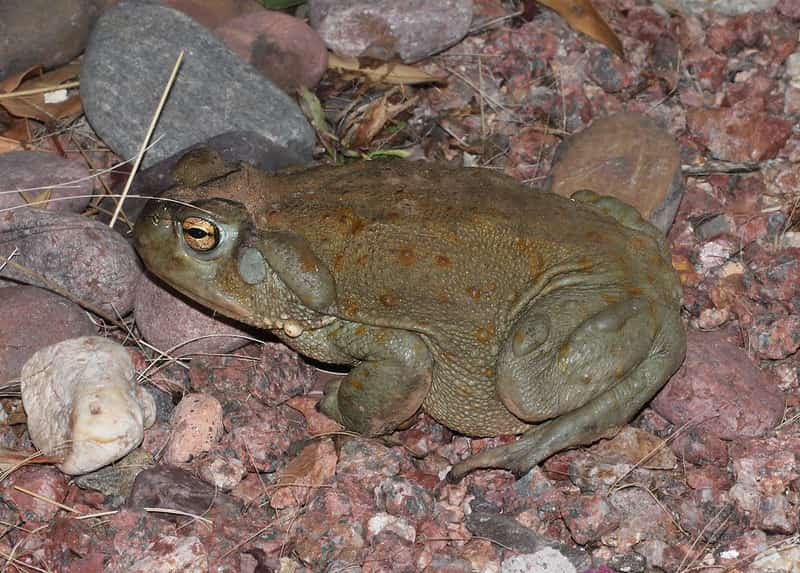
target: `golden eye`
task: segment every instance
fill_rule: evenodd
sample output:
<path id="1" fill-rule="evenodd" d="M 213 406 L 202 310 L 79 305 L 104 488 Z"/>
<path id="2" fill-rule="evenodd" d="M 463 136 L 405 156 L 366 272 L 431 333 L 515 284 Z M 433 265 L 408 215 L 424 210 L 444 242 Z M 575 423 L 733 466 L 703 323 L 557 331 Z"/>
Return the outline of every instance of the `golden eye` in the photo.
<path id="1" fill-rule="evenodd" d="M 205 252 L 212 250 L 219 244 L 220 236 L 218 229 L 214 224 L 207 220 L 197 217 L 188 217 L 182 221 L 182 227 L 183 237 L 187 245 L 196 251 Z"/>

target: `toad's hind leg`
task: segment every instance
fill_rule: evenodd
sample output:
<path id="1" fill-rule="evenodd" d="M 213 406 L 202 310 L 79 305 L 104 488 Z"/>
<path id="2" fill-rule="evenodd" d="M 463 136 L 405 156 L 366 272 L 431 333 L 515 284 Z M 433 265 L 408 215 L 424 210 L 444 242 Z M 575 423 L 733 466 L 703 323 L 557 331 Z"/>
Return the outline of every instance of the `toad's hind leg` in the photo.
<path id="1" fill-rule="evenodd" d="M 330 383 L 320 406 L 322 412 L 338 421 L 349 429 L 366 435 L 375 436 L 390 433 L 410 418 L 419 410 L 431 384 L 432 360 L 428 348 L 419 336 L 411 332 L 346 323 L 336 329 L 334 343 L 339 351 L 354 358 L 358 361 L 347 375 Z"/>
<path id="2" fill-rule="evenodd" d="M 449 481 L 460 480 L 466 473 L 479 468 L 505 468 L 520 476 L 556 452 L 570 447 L 589 444 L 629 421 L 658 391 L 669 377 L 679 366 L 685 354 L 685 335 L 679 314 L 673 310 L 662 307 L 663 321 L 654 341 L 652 350 L 644 360 L 630 372 L 626 378 L 582 406 L 537 426 L 521 436 L 517 442 L 484 451 L 455 465 L 448 476 Z"/>

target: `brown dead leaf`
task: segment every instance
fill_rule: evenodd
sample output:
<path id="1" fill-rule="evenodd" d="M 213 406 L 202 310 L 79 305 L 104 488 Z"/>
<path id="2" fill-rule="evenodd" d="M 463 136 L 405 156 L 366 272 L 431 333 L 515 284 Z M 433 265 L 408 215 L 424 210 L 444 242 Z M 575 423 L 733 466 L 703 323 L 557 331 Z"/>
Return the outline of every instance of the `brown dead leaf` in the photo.
<path id="1" fill-rule="evenodd" d="M 4 107 L 10 114 L 19 117 L 35 119 L 47 123 L 77 117 L 82 111 L 79 94 L 65 95 L 65 99 L 53 100 L 54 93 L 61 89 L 60 85 L 77 77 L 80 71 L 80 64 L 69 64 L 41 75 L 37 75 L 41 68 L 33 68 L 5 79 L 0 84 L 0 106 Z M 15 96 L 14 93 L 26 93 L 31 91 L 36 92 L 31 95 L 23 95 Z"/>
<path id="2" fill-rule="evenodd" d="M 613 31 L 595 9 L 590 0 L 536 0 L 541 4 L 554 10 L 574 29 L 591 37 L 605 45 L 621 58 L 624 56 L 622 43 Z"/>
<path id="3" fill-rule="evenodd" d="M 376 66 L 370 66 L 360 62 L 357 58 L 341 56 L 329 52 L 328 68 L 342 72 L 350 72 L 366 76 L 372 81 L 400 85 L 407 85 L 442 82 L 447 79 L 447 75 L 443 73 L 439 75 L 433 75 L 413 66 L 397 63 L 383 63 Z"/>
<path id="4" fill-rule="evenodd" d="M 11 123 L 0 135 L 0 137 L 10 140 L 14 140 L 22 144 L 30 144 L 32 140 L 32 137 L 27 120 L 20 118 L 11 118 Z"/>
<path id="5" fill-rule="evenodd" d="M 410 98 L 398 104 L 393 104 L 388 100 L 394 92 L 390 91 L 382 97 L 370 103 L 361 115 L 361 120 L 350 128 L 344 138 L 343 145 L 349 149 L 362 149 L 368 147 L 375 137 L 383 130 L 386 125 L 398 115 L 416 103 L 417 97 Z"/>
<path id="6" fill-rule="evenodd" d="M 0 136 L 0 153 L 4 153 L 23 149 L 22 145 L 16 140 Z"/>

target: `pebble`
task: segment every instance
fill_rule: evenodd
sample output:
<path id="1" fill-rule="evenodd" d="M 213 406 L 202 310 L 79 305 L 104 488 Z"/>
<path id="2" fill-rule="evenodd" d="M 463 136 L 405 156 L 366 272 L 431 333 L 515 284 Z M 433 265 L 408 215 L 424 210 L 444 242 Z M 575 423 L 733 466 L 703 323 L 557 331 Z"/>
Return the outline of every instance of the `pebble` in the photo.
<path id="1" fill-rule="evenodd" d="M 705 332 L 689 331 L 687 341 L 687 355 L 684 363 L 652 402 L 651 407 L 674 424 L 679 426 L 688 423 L 697 426 L 698 431 L 707 432 L 723 439 L 732 440 L 761 435 L 772 429 L 781 421 L 784 411 L 784 400 L 772 375 L 757 368 L 748 358 L 743 350 L 727 341 L 723 332 Z"/>
<path id="2" fill-rule="evenodd" d="M 321 36 L 329 48 L 340 55 L 388 60 L 397 58 L 407 63 L 412 63 L 443 50 L 461 40 L 469 29 L 472 19 L 473 0 L 442 0 L 438 2 L 429 2 L 425 0 L 407 0 L 401 3 L 389 0 L 309 0 L 309 12 L 311 25 Z"/>
<path id="3" fill-rule="evenodd" d="M 69 62 L 83 51 L 94 16 L 92 3 L 85 0 L 60 0 L 56 3 L 49 0 L 3 0 L 0 5 L 0 79 L 37 65 L 50 68 Z"/>
<path id="4" fill-rule="evenodd" d="M 568 500 L 561 509 L 563 518 L 570 533 L 575 542 L 580 545 L 585 545 L 590 542 L 599 540 L 602 535 L 613 531 L 619 526 L 619 519 L 615 512 L 608 503 L 604 494 L 580 495 Z"/>
<path id="5" fill-rule="evenodd" d="M 28 522 L 50 522 L 61 510 L 55 503 L 64 503 L 68 487 L 66 477 L 54 467 L 30 465 L 15 470 L 0 484 L 0 494 L 5 502 L 19 509 L 21 520 Z M 37 498 L 15 489 L 15 485 L 26 489 L 41 497 Z"/>
<path id="6" fill-rule="evenodd" d="M 270 504 L 274 509 L 301 508 L 305 506 L 315 494 L 319 487 L 329 485 L 333 480 L 336 470 L 337 456 L 335 446 L 330 438 L 311 442 L 281 470 L 277 481 L 276 488 L 270 496 Z"/>
<path id="7" fill-rule="evenodd" d="M 235 457 L 209 456 L 202 459 L 197 466 L 198 475 L 207 483 L 222 491 L 229 492 L 238 486 L 247 473 L 244 463 Z"/>
<path id="8" fill-rule="evenodd" d="M 548 547 L 532 554 L 515 555 L 503 561 L 500 569 L 501 573 L 576 573 L 576 568 L 566 557 L 556 550 Z"/>
<path id="9" fill-rule="evenodd" d="M 104 495 L 113 499 L 112 504 L 116 508 L 127 498 L 131 491 L 136 477 L 141 472 L 155 464 L 155 458 L 141 448 L 137 448 L 115 463 L 92 472 L 73 478 L 74 482 L 81 488 L 99 491 Z"/>
<path id="10" fill-rule="evenodd" d="M 747 99 L 730 106 L 713 109 L 700 108 L 687 110 L 687 125 L 691 133 L 701 144 L 705 145 L 716 159 L 738 162 L 760 161 L 775 157 L 787 141 L 792 132 L 793 123 L 788 119 L 773 115 L 762 109 L 763 100 Z"/>
<path id="11" fill-rule="evenodd" d="M 725 15 L 735 15 L 767 10 L 778 4 L 778 0 L 654 0 L 668 10 L 675 12 L 679 12 L 685 15 L 701 15 L 708 12 L 714 12 Z"/>
<path id="12" fill-rule="evenodd" d="M 200 24 L 211 30 L 223 25 L 230 20 L 245 15 L 250 15 L 264 11 L 263 6 L 255 0 L 215 0 L 211 3 L 207 0 L 162 0 L 161 3 L 184 13 Z"/>
<path id="13" fill-rule="evenodd" d="M 129 243 L 102 223 L 77 214 L 30 208 L 0 213 L 0 261 L 5 260 L 17 248 L 13 261 L 59 286 L 80 300 L 93 304 L 113 317 L 126 315 L 133 307 L 135 285 L 142 275 L 137 256 Z M 3 277 L 26 283 L 44 285 L 11 265 L 7 265 L 2 272 Z"/>
<path id="14" fill-rule="evenodd" d="M 210 450 L 212 446 L 218 442 L 223 433 L 222 405 L 215 397 L 205 394 L 187 394 L 177 406 L 173 412 L 172 425 L 172 435 L 164 454 L 164 462 L 171 464 L 176 464 L 190 461 L 194 457 Z"/>
<path id="15" fill-rule="evenodd" d="M 294 93 L 300 85 L 311 89 L 317 84 L 327 69 L 328 55 L 326 47 L 320 36 L 303 21 L 284 13 L 265 10 L 260 12 L 246 15 L 230 20 L 214 30 L 214 34 L 221 39 L 244 61 L 252 65 L 265 77 L 272 81 L 287 93 Z"/>
<path id="16" fill-rule="evenodd" d="M 37 151 L 24 151 L 20 150 L 0 154 L 0 171 L 3 175 L 0 191 L 0 210 L 16 206 L 37 202 L 36 207 L 59 211 L 81 212 L 88 206 L 93 190 L 93 183 L 88 170 L 84 164 L 69 160 L 52 153 Z M 49 199 L 54 199 L 46 203 L 38 203 Z M 18 190 L 30 189 L 30 191 L 16 192 Z"/>
<path id="17" fill-rule="evenodd" d="M 49 291 L 32 286 L 23 285 L 9 287 L 2 290 L 3 307 L 14 311 L 5 313 L 0 321 L 0 381 L 10 381 L 18 378 L 23 365 L 34 353 L 42 348 L 76 336 L 87 336 L 95 334 L 97 330 L 85 311 L 70 301 Z"/>
<path id="18" fill-rule="evenodd" d="M 122 157 L 131 157 L 137 152 L 178 54 L 185 50 L 183 63 L 158 122 L 152 141 L 164 137 L 145 156 L 142 167 L 147 167 L 194 144 L 231 130 L 252 131 L 296 153 L 305 161 L 310 160 L 315 138 L 314 133 L 297 105 L 283 92 L 235 55 L 212 33 L 183 13 L 157 4 L 133 2 L 121 2 L 98 19 L 89 41 L 81 68 L 81 96 L 87 119 L 95 131 L 112 150 Z"/>
<path id="19" fill-rule="evenodd" d="M 684 192 L 679 146 L 673 137 L 648 117 L 637 113 L 621 113 L 594 121 L 590 127 L 564 140 L 557 151 L 551 176 L 548 181 L 549 190 L 567 198 L 580 189 L 590 189 L 602 195 L 611 195 L 632 206 L 665 233 L 669 230 Z"/>
<path id="20" fill-rule="evenodd" d="M 155 422 L 155 403 L 149 393 L 135 381 L 135 374 L 131 357 L 124 347 L 108 339 L 94 336 L 70 339 L 37 351 L 23 366 L 21 376 L 21 394 L 27 417 L 28 430 L 34 445 L 48 455 L 64 455 L 64 461 L 57 465 L 62 472 L 72 475 L 79 475 L 96 470 L 123 457 L 142 442 L 144 429 Z"/>
<path id="21" fill-rule="evenodd" d="M 245 345 L 252 334 L 245 330 L 244 326 L 220 316 L 215 318 L 213 311 L 204 308 L 178 294 L 149 275 L 145 275 L 136 286 L 134 309 L 134 318 L 140 332 L 145 340 L 158 349 L 171 355 L 177 357 L 193 354 L 230 352 Z"/>

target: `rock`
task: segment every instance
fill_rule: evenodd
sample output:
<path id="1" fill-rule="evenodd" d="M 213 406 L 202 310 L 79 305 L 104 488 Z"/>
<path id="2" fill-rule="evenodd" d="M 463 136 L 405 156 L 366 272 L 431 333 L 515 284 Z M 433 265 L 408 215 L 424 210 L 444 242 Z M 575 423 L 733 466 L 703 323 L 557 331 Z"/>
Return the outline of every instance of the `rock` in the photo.
<path id="1" fill-rule="evenodd" d="M 644 430 L 627 425 L 610 440 L 601 440 L 590 448 L 590 453 L 600 461 L 607 462 L 622 462 L 637 465 L 644 468 L 653 469 L 673 469 L 677 463 L 674 455 L 662 440 Z"/>
<path id="2" fill-rule="evenodd" d="M 136 287 L 134 309 L 135 321 L 144 339 L 160 350 L 176 357 L 207 353 L 225 353 L 230 352 L 247 344 L 252 336 L 245 326 L 220 316 L 214 317 L 213 312 L 186 298 L 146 274 Z"/>
<path id="3" fill-rule="evenodd" d="M 550 191 L 566 197 L 582 189 L 590 189 L 602 195 L 611 195 L 637 208 L 642 215 L 666 233 L 670 228 L 684 190 L 679 146 L 672 136 L 658 126 L 651 118 L 635 113 L 621 113 L 594 121 L 590 127 L 564 140 L 557 150 L 553 169 L 547 185 Z"/>
<path id="4" fill-rule="evenodd" d="M 64 503 L 67 492 L 68 486 L 64 475 L 53 467 L 29 465 L 17 469 L 4 480 L 0 486 L 0 494 L 5 502 L 19 510 L 23 521 L 45 523 L 55 518 L 60 509 L 56 504 L 47 502 Z M 18 490 L 13 486 L 19 486 L 39 496 L 39 498 Z"/>
<path id="5" fill-rule="evenodd" d="M 174 431 L 164 454 L 164 461 L 171 464 L 175 464 L 189 461 L 201 453 L 209 451 L 214 444 L 219 440 L 223 433 L 222 407 L 219 401 L 212 396 L 204 394 L 187 394 L 173 411 L 172 427 Z"/>
<path id="6" fill-rule="evenodd" d="M 705 13 L 712 12 L 727 15 L 734 15 L 767 10 L 778 4 L 778 0 L 654 0 L 668 10 L 681 13 L 685 15 L 701 15 Z"/>
<path id="7" fill-rule="evenodd" d="M 227 46 L 266 77 L 288 93 L 294 93 L 299 86 L 313 88 L 319 81 L 327 68 L 328 56 L 325 44 L 316 32 L 301 20 L 280 12 L 264 10 L 260 12 L 246 15 L 230 20 L 214 30 L 214 34 L 225 42 Z"/>
<path id="8" fill-rule="evenodd" d="M 686 361 L 651 403 L 651 407 L 674 424 L 681 425 L 688 423 L 697 426 L 698 431 L 707 432 L 723 439 L 732 440 L 761 435 L 772 429 L 781 421 L 784 410 L 784 400 L 770 374 L 757 368 L 747 357 L 743 350 L 729 343 L 722 332 L 703 332 L 689 331 L 688 336 Z"/>
<path id="9" fill-rule="evenodd" d="M 800 546 L 793 546 L 777 547 L 771 548 L 757 556 L 752 562 L 748 569 L 754 573 L 762 571 L 766 573 L 797 573 L 800 560 Z"/>
<path id="10" fill-rule="evenodd" d="M 33 443 L 47 455 L 64 455 L 64 461 L 57 465 L 62 472 L 72 475 L 87 473 L 120 459 L 142 442 L 144 428 L 155 421 L 155 405 L 152 398 L 143 387 L 136 384 L 134 368 L 130 356 L 125 348 L 110 340 L 93 335 L 64 341 L 37 351 L 23 366 L 21 376 L 21 393 L 27 416 L 28 429 Z"/>
<path id="11" fill-rule="evenodd" d="M 265 10 L 257 0 L 216 0 L 212 3 L 205 0 L 162 0 L 161 3 L 184 13 L 200 24 L 211 30 L 223 25 L 230 20 L 245 15 L 254 15 Z"/>
<path id="12" fill-rule="evenodd" d="M 136 476 L 142 471 L 156 464 L 154 458 L 141 448 L 137 448 L 115 463 L 90 473 L 75 477 L 73 480 L 80 488 L 97 490 L 106 496 L 114 498 L 114 506 L 120 505 L 131 492 Z"/>
<path id="13" fill-rule="evenodd" d="M 590 542 L 599 540 L 601 536 L 611 532 L 617 528 L 619 524 L 618 517 L 606 500 L 606 495 L 594 494 L 592 495 L 583 495 L 569 499 L 562 509 L 563 518 L 575 542 L 580 545 L 585 545 Z"/>
<path id="14" fill-rule="evenodd" d="M 231 52 L 207 30 L 182 13 L 156 4 L 133 2 L 122 2 L 104 14 L 98 21 L 91 35 L 81 69 L 81 96 L 87 119 L 106 144 L 122 157 L 132 157 L 137 151 L 179 52 L 185 49 L 186 56 L 153 135 L 154 140 L 162 136 L 163 140 L 146 154 L 142 167 L 147 167 L 187 147 L 231 130 L 252 131 L 296 153 L 305 161 L 309 161 L 314 143 L 314 133 L 296 104 L 284 93 Z"/>
<path id="15" fill-rule="evenodd" d="M 329 485 L 332 481 L 336 472 L 337 455 L 331 438 L 311 442 L 281 470 L 274 492 L 270 497 L 270 505 L 276 509 L 284 509 L 290 507 L 304 507 L 321 486 Z"/>
<path id="16" fill-rule="evenodd" d="M 209 571 L 208 555 L 204 544 L 195 536 L 160 535 L 151 539 L 151 543 L 138 554 L 135 563 L 123 569 L 128 572 L 133 573 L 205 573 Z"/>
<path id="17" fill-rule="evenodd" d="M 434 499 L 429 489 L 402 477 L 393 476 L 383 480 L 375 491 L 376 504 L 379 509 L 389 514 L 403 517 L 414 522 L 425 520 L 433 517 L 434 507 Z"/>
<path id="18" fill-rule="evenodd" d="M 773 360 L 778 360 L 786 358 L 796 353 L 800 346 L 800 315 L 792 315 L 777 317 L 771 314 L 758 317 L 750 327 L 750 335 L 749 339 L 756 354 L 762 358 Z"/>
<path id="19" fill-rule="evenodd" d="M 472 20 L 472 0 L 445 0 L 438 2 L 427 2 L 423 0 L 406 0 L 402 2 L 394 2 L 387 0 L 310 0 L 309 5 L 310 24 L 321 36 L 330 49 L 341 55 L 389 60 L 398 57 L 405 62 L 414 62 L 440 51 L 458 42 L 467 32 Z"/>
<path id="20" fill-rule="evenodd" d="M 182 469 L 167 465 L 157 465 L 143 471 L 138 474 L 127 502 L 127 507 L 131 509 L 138 509 L 146 507 L 156 507 L 174 509 L 198 515 L 203 515 L 215 500 L 215 488 Z M 224 500 L 229 496 L 219 496 Z"/>
<path id="21" fill-rule="evenodd" d="M 238 486 L 247 473 L 245 466 L 241 461 L 233 457 L 213 456 L 209 456 L 201 460 L 197 467 L 199 476 L 207 483 L 222 491 L 230 491 Z"/>
<path id="22" fill-rule="evenodd" d="M 64 0 L 57 2 L 46 0 L 4 0 L 0 5 L 0 38 L 4 38 L 0 46 L 0 79 L 37 65 L 51 68 L 69 62 L 83 51 L 93 18 L 90 2 L 83 0 Z"/>
<path id="23" fill-rule="evenodd" d="M 531 554 L 515 555 L 503 561 L 500 569 L 501 573 L 576 573 L 576 568 L 566 557 L 556 550 L 548 547 Z"/>
<path id="24" fill-rule="evenodd" d="M 1 291 L 3 306 L 15 310 L 5 314 L 0 322 L 0 381 L 10 381 L 19 377 L 22 366 L 28 358 L 41 348 L 78 336 L 87 336 L 96 334 L 97 330 L 85 311 L 65 298 L 40 288 L 25 285 L 5 288 Z"/>
<path id="25" fill-rule="evenodd" d="M 775 157 L 791 135 L 793 124 L 789 119 L 771 115 L 763 109 L 763 100 L 743 100 L 731 106 L 714 109 L 699 108 L 687 110 L 687 125 L 691 133 L 701 144 L 705 145 L 716 159 L 739 162 L 759 161 Z"/>
<path id="26" fill-rule="evenodd" d="M 128 242 L 100 222 L 75 214 L 30 208 L 0 213 L 0 261 L 5 260 L 16 248 L 18 252 L 13 261 L 59 286 L 80 300 L 93 304 L 113 317 L 126 315 L 133 306 L 134 286 L 142 274 L 136 254 Z M 46 286 L 9 264 L 3 270 L 3 277 L 39 286 Z"/>
<path id="27" fill-rule="evenodd" d="M 81 212 L 88 206 L 93 190 L 93 183 L 88 170 L 84 164 L 65 159 L 53 153 L 34 151 L 11 151 L 0 155 L 0 173 L 3 173 L 2 189 L 0 189 L 0 209 L 33 203 L 39 208 L 61 211 Z M 19 189 L 30 191 L 14 192 Z M 51 200 L 46 203 L 39 203 L 46 200 Z"/>

